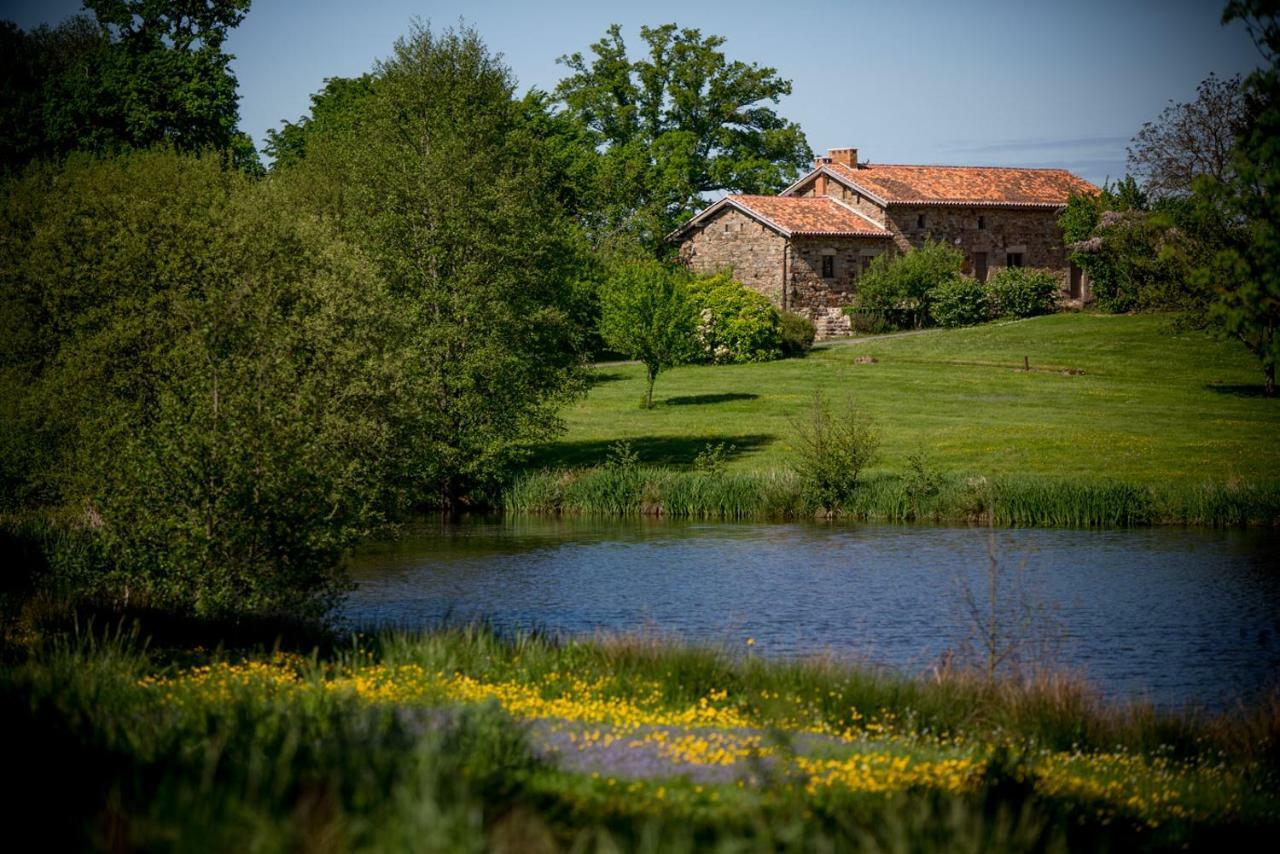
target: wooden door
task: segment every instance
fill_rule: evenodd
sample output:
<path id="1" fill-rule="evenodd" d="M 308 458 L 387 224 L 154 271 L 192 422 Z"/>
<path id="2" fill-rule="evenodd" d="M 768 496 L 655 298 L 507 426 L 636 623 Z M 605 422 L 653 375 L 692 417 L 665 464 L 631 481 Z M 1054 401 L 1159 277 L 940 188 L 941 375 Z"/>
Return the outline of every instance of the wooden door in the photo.
<path id="1" fill-rule="evenodd" d="M 987 278 L 988 267 L 987 262 L 987 252 L 974 252 L 973 259 L 974 277 L 979 282 L 985 282 Z"/>

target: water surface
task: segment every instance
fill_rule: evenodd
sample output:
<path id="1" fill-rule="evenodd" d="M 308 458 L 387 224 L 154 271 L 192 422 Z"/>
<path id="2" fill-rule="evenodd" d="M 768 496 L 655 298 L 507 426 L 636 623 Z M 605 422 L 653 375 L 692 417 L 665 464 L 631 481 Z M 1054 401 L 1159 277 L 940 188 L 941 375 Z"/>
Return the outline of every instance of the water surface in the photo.
<path id="1" fill-rule="evenodd" d="M 903 525 L 694 523 L 677 521 L 520 518 L 420 524 L 394 543 L 368 549 L 352 562 L 357 587 L 345 602 L 345 615 L 355 623 L 423 627 L 448 618 L 485 617 L 504 629 L 537 627 L 562 632 L 651 632 L 740 648 L 753 638 L 753 651 L 776 656 L 827 654 L 919 674 L 949 654 L 964 654 L 991 613 L 989 535 L 982 529 Z M 1114 698 L 1146 697 L 1163 706 L 1202 705 L 1218 708 L 1259 696 L 1280 674 L 1280 532 L 1155 529 L 1100 531 L 1020 529 L 995 531 L 997 632 L 1002 645 L 1029 660 L 1078 670 Z"/>

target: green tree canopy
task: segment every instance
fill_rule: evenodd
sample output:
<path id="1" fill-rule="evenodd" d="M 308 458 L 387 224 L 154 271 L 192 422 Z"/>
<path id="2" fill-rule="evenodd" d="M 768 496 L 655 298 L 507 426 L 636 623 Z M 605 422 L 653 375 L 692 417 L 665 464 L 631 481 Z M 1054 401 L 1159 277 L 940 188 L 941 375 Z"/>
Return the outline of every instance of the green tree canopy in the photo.
<path id="1" fill-rule="evenodd" d="M 812 162 L 812 154 L 799 126 L 779 116 L 772 106 L 792 90 L 789 82 L 779 77 L 776 69 L 729 59 L 722 50 L 724 38 L 670 24 L 640 28 L 647 55 L 634 60 L 628 55 L 620 25 L 610 27 L 604 38 L 592 45 L 590 59 L 579 52 L 560 59 L 572 73 L 558 85 L 555 95 L 571 114 L 589 129 L 596 145 L 605 152 L 599 167 L 599 204 L 607 213 L 606 230 L 626 233 L 656 247 L 664 235 L 706 203 L 703 194 L 721 191 L 765 193 L 781 190 Z"/>
<path id="2" fill-rule="evenodd" d="M 356 78 L 331 77 L 326 79 L 324 88 L 310 97 L 311 109 L 309 114 L 294 122 L 285 121 L 279 130 L 269 128 L 264 152 L 273 160 L 273 167 L 287 166 L 305 157 L 308 140 L 320 135 L 354 130 L 367 112 L 365 101 L 372 93 L 372 75 L 366 74 Z"/>
<path id="3" fill-rule="evenodd" d="M 0 157 L 9 172 L 38 156 L 61 156 L 76 150 L 106 152 L 164 144 L 189 152 L 211 149 L 230 152 L 239 165 L 252 170 L 258 165 L 251 141 L 238 128 L 237 81 L 229 66 L 232 56 L 224 51 L 225 38 L 246 16 L 251 0 L 85 0 L 85 7 L 93 16 L 77 16 L 53 29 L 42 27 L 25 34 L 7 21 L 0 28 L 6 90 L 0 132 Z"/>
<path id="4" fill-rule="evenodd" d="M 222 158 L 153 151 L 99 159 L 74 154 L 64 165 L 29 169 L 0 202 L 0 334 L 7 343 L 0 356 L 4 488 L 26 506 L 60 509 L 103 550 L 107 562 L 76 582 L 78 591 L 210 614 L 262 610 L 322 613 L 340 588 L 339 558 L 357 539 L 382 523 L 398 501 L 390 461 L 404 431 L 398 417 L 408 322 L 359 248 L 342 243 L 332 228 L 298 209 L 277 187 L 225 169 Z"/>
<path id="5" fill-rule="evenodd" d="M 874 258 L 868 271 L 859 278 L 856 311 L 877 314 L 896 324 L 901 319 L 907 319 L 914 328 L 921 328 L 931 319 L 930 308 L 933 291 L 960 276 L 964 261 L 964 254 L 944 241 L 928 241 L 920 248 L 901 255 L 885 251 Z"/>
<path id="6" fill-rule="evenodd" d="M 1245 121 L 1237 135 L 1230 172 L 1220 179 L 1205 175 L 1196 184 L 1196 197 L 1203 208 L 1224 212 L 1227 226 L 1222 248 L 1196 269 L 1196 278 L 1215 293 L 1207 314 L 1259 358 L 1264 372 L 1266 394 L 1276 395 L 1276 367 L 1280 359 L 1280 232 L 1280 20 L 1280 4 L 1272 0 L 1232 0 L 1224 11 L 1223 21 L 1243 20 L 1267 64 L 1244 81 Z"/>
<path id="7" fill-rule="evenodd" d="M 554 153 L 527 120 L 528 104 L 515 98 L 511 72 L 489 52 L 473 29 L 437 33 L 420 27 L 396 43 L 391 57 L 374 69 L 367 94 L 343 121 L 315 121 L 305 142 L 305 156 L 277 174 L 303 206 L 336 221 L 347 239 L 363 248 L 400 302 L 414 329 L 413 360 L 401 378 L 414 401 L 413 426 L 399 465 L 418 498 L 451 506 L 494 489 L 521 455 L 560 427 L 559 405 L 583 387 L 585 365 L 575 283 L 587 267 L 579 232 L 564 209 Z"/>

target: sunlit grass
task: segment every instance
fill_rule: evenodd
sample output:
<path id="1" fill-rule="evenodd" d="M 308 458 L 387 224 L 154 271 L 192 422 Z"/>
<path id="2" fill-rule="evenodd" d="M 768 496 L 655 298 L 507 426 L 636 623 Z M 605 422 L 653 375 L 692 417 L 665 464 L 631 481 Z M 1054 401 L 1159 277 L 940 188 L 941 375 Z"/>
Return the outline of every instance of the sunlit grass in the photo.
<path id="1" fill-rule="evenodd" d="M 605 364 L 587 398 L 564 412 L 569 430 L 561 440 L 539 450 L 531 467 L 580 467 L 602 463 L 611 442 L 629 439 L 644 463 L 685 468 L 708 443 L 729 442 L 737 447 L 728 464 L 733 472 L 782 469 L 791 450 L 791 420 L 802 413 L 817 389 L 834 401 L 848 395 L 874 416 L 883 432 L 881 471 L 902 472 L 908 455 L 924 449 L 941 470 L 968 475 L 1041 474 L 1089 479 L 1106 478 L 1139 485 L 1280 479 L 1280 447 L 1273 440 L 1280 427 L 1280 405 L 1261 396 L 1261 373 L 1255 359 L 1236 343 L 1197 332 L 1175 330 L 1170 317 L 1064 314 L 1022 321 L 820 348 L 804 359 L 750 365 L 681 367 L 659 376 L 654 409 L 641 411 L 642 370 L 638 365 Z M 858 365 L 857 358 L 870 356 L 876 362 Z M 1033 370 L 1022 371 L 1024 356 Z"/>

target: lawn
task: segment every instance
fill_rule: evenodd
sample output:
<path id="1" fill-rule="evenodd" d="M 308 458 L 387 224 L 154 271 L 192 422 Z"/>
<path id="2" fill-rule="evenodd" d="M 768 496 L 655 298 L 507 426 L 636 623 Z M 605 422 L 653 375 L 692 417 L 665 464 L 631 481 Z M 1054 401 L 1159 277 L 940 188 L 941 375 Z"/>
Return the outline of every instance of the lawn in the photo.
<path id="1" fill-rule="evenodd" d="M 681 367 L 659 375 L 653 410 L 642 410 L 643 368 L 627 363 L 601 365 L 588 396 L 563 412 L 569 430 L 559 441 L 536 449 L 534 467 L 580 467 L 602 463 L 612 442 L 629 440 L 643 463 L 687 467 L 708 443 L 733 444 L 730 468 L 743 471 L 785 467 L 792 419 L 806 410 L 818 390 L 835 403 L 850 398 L 874 417 L 884 437 L 879 469 L 903 471 L 907 456 L 923 448 L 939 470 L 987 475 L 1028 473 L 1117 479 L 1141 484 L 1280 478 L 1280 402 L 1261 397 L 1261 372 L 1255 359 L 1238 343 L 1174 327 L 1171 317 L 1072 313 L 957 330 L 933 330 L 907 336 L 821 344 L 806 358 L 750 365 Z"/>

